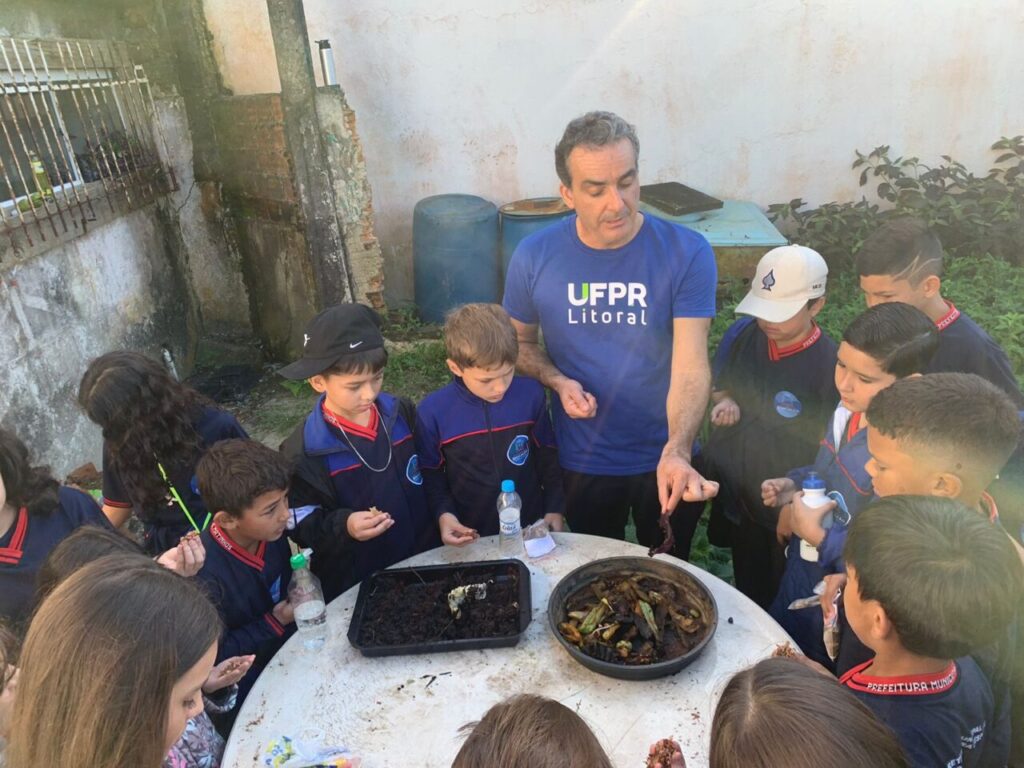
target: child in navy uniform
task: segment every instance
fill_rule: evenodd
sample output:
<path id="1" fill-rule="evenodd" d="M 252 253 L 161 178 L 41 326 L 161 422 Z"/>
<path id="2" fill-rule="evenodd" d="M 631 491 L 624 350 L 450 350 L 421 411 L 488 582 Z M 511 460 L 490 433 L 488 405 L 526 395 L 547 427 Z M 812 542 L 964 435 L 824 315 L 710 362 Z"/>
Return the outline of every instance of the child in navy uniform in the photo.
<path id="1" fill-rule="evenodd" d="M 1024 584 L 1024 569 L 1012 544 L 1000 530 L 957 502 L 936 497 L 896 496 L 878 501 L 863 511 L 851 524 L 844 551 L 849 582 L 844 596 L 847 621 L 860 640 L 875 652 L 874 658 L 850 670 L 840 680 L 893 729 L 914 766 L 924 768 L 939 766 L 1006 766 L 1009 754 L 1009 723 L 1005 713 L 998 715 L 992 689 L 970 654 L 994 642 L 1009 625 Z"/>
<path id="2" fill-rule="evenodd" d="M 78 402 L 90 419 L 103 429 L 103 511 L 117 528 L 124 526 L 134 510 L 145 526 L 145 549 L 151 556 L 173 548 L 189 531 L 201 532 L 211 520 L 195 486 L 195 466 L 202 453 L 219 440 L 248 436 L 234 417 L 173 378 L 160 363 L 135 352 L 121 351 L 108 353 L 91 362 L 79 385 Z"/>
<path id="3" fill-rule="evenodd" d="M 51 551 L 65 538 L 81 525 L 94 525 L 110 529 L 110 525 L 100 509 L 90 496 L 78 490 L 60 486 L 46 467 L 32 467 L 26 446 L 12 433 L 0 427 L 0 621 L 15 630 L 27 621 L 36 603 L 36 582 L 37 572 Z"/>
<path id="4" fill-rule="evenodd" d="M 909 303 L 928 315 L 940 331 L 940 345 L 926 372 L 960 372 L 977 374 L 1004 390 L 1013 400 L 1019 409 L 1024 409 L 1024 399 L 1005 353 L 993 339 L 967 315 L 942 296 L 943 250 L 939 239 L 923 220 L 908 217 L 894 220 L 886 224 L 868 238 L 855 256 L 855 262 L 860 278 L 860 285 L 868 305 L 894 301 Z"/>
<path id="5" fill-rule="evenodd" d="M 977 323 L 942 295 L 943 249 L 939 239 L 923 220 L 911 218 L 901 218 L 888 223 L 867 239 L 855 259 L 867 305 L 887 301 L 901 301 L 909 303 L 926 313 L 936 324 L 940 332 L 939 348 L 926 372 L 960 372 L 977 374 L 1002 390 L 1012 399 L 1018 411 L 1024 416 L 1024 398 L 1005 352 Z M 989 490 L 1003 510 L 1002 522 L 1015 537 L 1024 533 L 1024 441 L 1022 441 Z"/>
<path id="6" fill-rule="evenodd" d="M 996 477 L 1016 445 L 1020 431 L 1014 404 L 1004 392 L 980 377 L 972 374 L 943 373 L 902 379 L 877 394 L 866 411 L 868 460 L 865 467 L 876 497 L 896 495 L 931 495 L 955 499 L 994 523 L 1000 522 L 1000 514 L 995 501 L 986 489 Z M 867 658 L 847 657 L 847 649 L 841 645 L 838 672 L 842 672 Z M 845 576 L 838 574 L 830 578 L 829 591 L 833 592 L 845 581 Z M 830 600 L 824 600 L 823 608 L 828 615 Z"/>
<path id="7" fill-rule="evenodd" d="M 735 311 L 750 316 L 737 321 L 727 330 L 714 358 L 711 422 L 714 427 L 704 452 L 705 476 L 720 483 L 718 495 L 712 502 L 712 541 L 732 547 L 736 586 L 766 610 L 776 593 L 786 559 L 776 538 L 777 511 L 762 504 L 761 483 L 766 478 L 780 476 L 793 467 L 813 461 L 821 431 L 837 398 L 833 377 L 837 346 L 813 321 L 824 304 L 828 267 L 819 254 L 802 246 L 786 246 L 769 251 L 760 261 L 750 291 Z"/>
<path id="8" fill-rule="evenodd" d="M 412 403 L 381 391 L 387 358 L 378 314 L 360 304 L 342 304 L 324 310 L 312 320 L 306 331 L 303 358 L 279 371 L 286 379 L 306 379 L 322 396 L 306 419 L 281 446 L 295 467 L 289 503 L 293 509 L 294 539 L 317 552 L 311 567 L 321 580 L 328 601 L 372 573 L 440 543 L 435 522 L 428 508 L 414 440 L 415 408 Z"/>
<path id="9" fill-rule="evenodd" d="M 235 439 L 221 442 L 209 449 L 196 467 L 199 489 L 209 509 L 214 510 L 213 522 L 202 535 L 207 554 L 205 563 L 197 578 L 204 583 L 224 622 L 225 631 L 218 646 L 217 663 L 229 657 L 256 655 L 250 671 L 239 681 L 238 705 L 244 700 L 259 674 L 295 628 L 293 610 L 286 597 L 291 575 L 289 544 L 284 535 L 290 516 L 287 501 L 290 469 L 285 457 L 256 441 Z"/>
<path id="10" fill-rule="evenodd" d="M 877 497 L 906 494 L 952 497 L 995 525 L 1001 518 L 994 498 L 986 491 L 1013 451 L 1020 433 L 1014 404 L 1004 392 L 975 374 L 942 373 L 904 379 L 877 394 L 868 409 L 867 441 L 870 458 L 866 467 Z M 997 708 L 1009 707 L 1014 721 L 1013 765 L 1024 765 L 1024 655 L 1019 652 L 1020 639 L 1024 637 L 1024 602 L 1018 606 L 1016 624 L 1004 639 L 977 657 L 996 692 Z M 870 658 L 871 652 L 853 635 L 840 612 L 841 638 L 836 668 L 839 675 Z M 828 577 L 823 606 L 829 619 L 831 598 L 845 577 L 838 575 Z"/>
<path id="11" fill-rule="evenodd" d="M 822 613 L 816 605 L 797 610 L 788 609 L 793 600 L 810 597 L 824 575 L 843 571 L 841 556 L 847 526 L 834 524 L 826 530 L 821 523 L 825 510 L 806 507 L 798 491 L 810 469 L 822 478 L 828 491 L 838 493 L 843 500 L 845 515 L 854 516 L 873 498 L 872 484 L 864 466 L 868 460 L 866 422 L 863 415 L 874 396 L 897 380 L 921 372 L 928 363 L 938 343 L 938 332 L 925 314 L 904 303 L 888 303 L 872 307 L 852 321 L 844 333 L 835 368 L 835 383 L 841 399 L 827 428 L 813 466 L 792 471 L 784 478 L 767 479 L 761 486 L 765 505 L 781 507 L 778 531 L 783 538 L 789 538 L 786 567 L 780 587 L 769 612 L 809 657 L 830 668 L 833 664 L 824 647 Z"/>
<path id="12" fill-rule="evenodd" d="M 417 444 L 428 502 L 438 522 L 443 543 L 462 546 L 479 536 L 499 533 L 495 503 L 502 480 L 512 479 L 523 502 L 521 517 L 524 526 L 544 516 L 552 530 L 563 530 L 564 500 L 561 475 L 544 389 L 536 380 L 514 375 L 518 349 L 517 335 L 504 309 L 496 304 L 467 304 L 449 313 L 444 330 L 448 366 L 455 378 L 447 386 L 426 396 L 418 407 Z"/>

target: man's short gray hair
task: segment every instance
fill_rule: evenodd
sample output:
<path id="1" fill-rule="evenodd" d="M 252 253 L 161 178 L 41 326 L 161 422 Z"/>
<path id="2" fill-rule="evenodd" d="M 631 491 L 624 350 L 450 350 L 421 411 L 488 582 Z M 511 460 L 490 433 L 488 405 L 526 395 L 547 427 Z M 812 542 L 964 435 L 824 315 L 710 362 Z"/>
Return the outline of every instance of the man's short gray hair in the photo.
<path id="1" fill-rule="evenodd" d="M 602 147 L 616 143 L 623 139 L 628 139 L 632 145 L 637 163 L 639 158 L 639 141 L 634 127 L 616 114 L 605 111 L 593 111 L 570 121 L 555 149 L 555 165 L 557 174 L 563 185 L 571 188 L 571 178 L 567 163 L 568 157 L 574 148 L 581 146 L 590 147 Z"/>

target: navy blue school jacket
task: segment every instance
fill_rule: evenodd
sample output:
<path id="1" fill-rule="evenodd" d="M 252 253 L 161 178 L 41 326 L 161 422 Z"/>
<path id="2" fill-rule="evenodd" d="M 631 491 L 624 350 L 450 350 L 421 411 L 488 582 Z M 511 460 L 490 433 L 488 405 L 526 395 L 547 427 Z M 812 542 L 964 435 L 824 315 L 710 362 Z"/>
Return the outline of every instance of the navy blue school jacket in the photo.
<path id="1" fill-rule="evenodd" d="M 761 482 L 767 478 L 780 477 L 793 468 L 809 464 L 815 457 L 821 436 L 838 396 L 833 382 L 837 348 L 833 340 L 817 327 L 808 339 L 792 347 L 780 349 L 761 331 L 753 318 L 745 317 L 735 322 L 724 335 L 713 361 L 714 389 L 726 391 L 739 404 L 741 419 L 735 426 L 713 428 L 704 453 L 706 476 L 721 483 L 720 490 L 713 502 L 713 510 L 736 524 L 743 519 L 774 530 L 779 513 L 761 504 Z"/>
<path id="2" fill-rule="evenodd" d="M 132 508 L 145 525 L 145 548 L 150 554 L 157 555 L 177 545 L 181 537 L 191 530 L 192 526 L 177 503 L 168 495 L 166 505 L 144 508 L 135 505 L 111 455 L 109 444 L 105 441 L 103 447 L 103 503 L 113 507 Z M 200 451 L 187 466 L 165 467 L 171 480 L 198 526 L 202 526 L 207 514 L 207 509 L 199 494 L 195 476 L 195 468 L 205 449 L 222 440 L 234 438 L 248 438 L 247 434 L 233 415 L 215 406 L 204 406 L 192 424 L 200 438 Z"/>
<path id="3" fill-rule="evenodd" d="M 327 600 L 332 599 L 368 575 L 440 543 L 435 518 L 428 510 L 413 432 L 416 417 L 413 403 L 382 392 L 376 402 L 379 415 L 375 432 L 338 429 L 324 420 L 322 396 L 307 418 L 282 445 L 282 450 L 295 465 L 289 499 L 294 521 L 293 540 L 314 550 L 312 569 L 321 580 Z M 364 542 L 356 542 L 347 534 L 346 523 L 350 512 L 367 510 L 372 506 L 390 514 L 396 523 L 382 535 Z"/>
<path id="4" fill-rule="evenodd" d="M 24 508 L 20 509 L 11 527 L 0 539 L 0 621 L 10 628 L 16 628 L 27 620 L 35 606 L 37 572 L 53 549 L 77 528 L 87 524 L 113 529 L 98 505 L 89 495 L 70 487 L 59 487 L 58 492 L 58 503 L 50 512 L 31 515 Z"/>
<path id="5" fill-rule="evenodd" d="M 939 332 L 939 345 L 925 373 L 946 372 L 959 372 L 976 374 L 989 381 L 1007 393 L 1020 410 L 1024 409 L 1024 399 L 1006 354 L 1002 349 L 974 320 L 947 301 L 949 310 L 945 316 L 936 322 Z"/>
<path id="6" fill-rule="evenodd" d="M 835 663 L 828 657 L 823 640 L 823 620 L 821 610 L 817 605 L 795 611 L 787 609 L 792 601 L 812 595 L 815 585 L 829 573 L 843 572 L 842 551 L 845 543 L 847 526 L 836 525 L 828 530 L 818 550 L 819 558 L 817 562 L 806 561 L 800 554 L 801 539 L 794 535 L 789 541 L 786 554 L 787 560 L 779 591 L 769 610 L 770 615 L 787 631 L 807 656 L 831 669 Z M 850 423 L 856 417 L 840 404 L 836 409 L 823 439 L 814 465 L 788 473 L 800 488 L 807 472 L 813 470 L 824 480 L 827 490 L 841 493 L 851 517 L 855 515 L 872 501 L 874 496 L 871 480 L 865 468 L 868 457 L 866 429 L 859 429 L 850 434 Z"/>
<path id="7" fill-rule="evenodd" d="M 426 396 L 417 409 L 417 445 L 428 503 L 435 518 L 446 512 L 454 514 L 460 522 L 486 536 L 498 533 L 496 502 L 502 480 L 512 479 L 523 502 L 522 523 L 526 525 L 549 513 L 564 514 L 564 495 L 555 439 L 548 413 L 544 388 L 536 380 L 515 376 L 501 401 L 492 404 L 472 394 L 458 376 L 446 386 Z"/>
<path id="8" fill-rule="evenodd" d="M 293 623 L 283 627 L 272 615 L 273 606 L 286 598 L 291 576 L 289 544 L 285 536 L 271 542 L 262 542 L 254 555 L 240 547 L 215 523 L 202 533 L 202 541 L 206 550 L 206 560 L 197 577 L 217 607 L 225 626 L 218 648 L 217 662 L 234 656 L 253 654 L 257 657 L 251 669 L 239 683 L 238 704 L 242 702 L 262 670 L 296 627 Z"/>
<path id="9" fill-rule="evenodd" d="M 1005 717 L 996 717 L 992 691 L 980 668 L 969 656 L 953 661 L 945 670 L 935 674 L 886 678 L 872 676 L 870 661 L 851 669 L 839 681 L 873 711 L 879 719 L 893 730 L 914 768 L 934 768 L 950 766 L 969 768 L 993 768 L 1006 765 L 1009 754 L 1009 723 Z"/>

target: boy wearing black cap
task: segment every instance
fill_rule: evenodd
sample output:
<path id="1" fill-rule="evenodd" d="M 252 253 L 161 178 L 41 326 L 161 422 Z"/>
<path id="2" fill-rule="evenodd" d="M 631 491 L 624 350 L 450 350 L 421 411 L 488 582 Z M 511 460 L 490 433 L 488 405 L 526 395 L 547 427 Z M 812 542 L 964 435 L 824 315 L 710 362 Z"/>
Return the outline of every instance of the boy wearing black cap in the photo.
<path id="1" fill-rule="evenodd" d="M 383 371 L 388 358 L 380 328 L 381 318 L 370 308 L 357 304 L 341 304 L 324 310 L 306 327 L 303 358 L 279 370 L 282 377 L 307 381 L 322 396 L 302 425 L 282 444 L 282 451 L 296 464 L 289 498 L 295 541 L 314 549 L 313 570 L 320 578 L 328 601 L 372 573 L 439 543 L 433 519 L 427 507 L 414 440 L 415 408 L 411 402 L 382 392 Z"/>

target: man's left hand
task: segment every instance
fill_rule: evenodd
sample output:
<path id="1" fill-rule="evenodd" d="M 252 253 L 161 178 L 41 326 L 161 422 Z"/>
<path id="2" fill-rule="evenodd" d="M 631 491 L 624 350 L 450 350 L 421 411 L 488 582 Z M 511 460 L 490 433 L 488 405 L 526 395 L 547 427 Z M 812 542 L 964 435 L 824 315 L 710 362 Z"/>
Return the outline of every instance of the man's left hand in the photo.
<path id="1" fill-rule="evenodd" d="M 692 466 L 688 460 L 677 454 L 665 453 L 661 458 L 656 470 L 659 498 L 663 513 L 671 513 L 680 501 L 694 502 L 708 500 L 718 493 L 719 483 L 704 479 Z"/>

